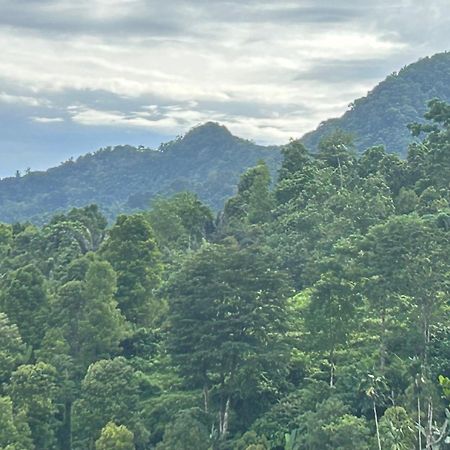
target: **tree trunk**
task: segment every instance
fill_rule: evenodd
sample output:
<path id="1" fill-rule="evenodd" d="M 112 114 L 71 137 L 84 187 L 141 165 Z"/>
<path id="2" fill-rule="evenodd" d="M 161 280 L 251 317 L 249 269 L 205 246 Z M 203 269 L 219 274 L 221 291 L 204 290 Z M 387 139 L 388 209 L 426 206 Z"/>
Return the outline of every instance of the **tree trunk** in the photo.
<path id="1" fill-rule="evenodd" d="M 376 428 L 376 432 L 378 447 L 379 450 L 382 450 L 381 446 L 381 442 L 380 438 L 379 429 L 378 419 L 376 407 L 375 401 L 373 401 L 373 407 L 375 423 Z"/>
<path id="2" fill-rule="evenodd" d="M 334 387 L 335 363 L 334 365 L 334 346 L 333 346 L 330 352 L 329 358 L 330 370 L 330 379 L 329 383 L 331 389 L 332 388 Z"/>
<path id="3" fill-rule="evenodd" d="M 380 369 L 383 374 L 385 366 L 386 358 L 386 324 L 385 311 L 383 310 L 381 314 L 381 329 L 380 350 Z"/>
<path id="4" fill-rule="evenodd" d="M 64 421 L 61 428 L 60 437 L 61 447 L 65 450 L 72 450 L 72 425 L 71 421 L 72 403 L 70 400 L 66 400 L 64 407 Z"/>
<path id="5" fill-rule="evenodd" d="M 209 407 L 209 392 L 207 384 L 205 382 L 203 389 L 204 405 L 204 409 L 205 413 L 208 413 Z"/>
<path id="6" fill-rule="evenodd" d="M 419 450 L 422 450 L 422 439 L 421 420 L 421 413 L 420 398 L 420 394 L 419 392 L 417 399 L 417 404 L 418 424 L 418 434 Z"/>
<path id="7" fill-rule="evenodd" d="M 226 436 L 228 428 L 229 418 L 230 401 L 230 397 L 228 396 L 225 406 L 225 408 L 223 416 L 223 421 L 222 438 L 224 439 Z"/>
<path id="8" fill-rule="evenodd" d="M 433 448 L 433 431 L 432 429 L 433 411 L 432 401 L 430 397 L 428 400 L 427 417 L 426 438 L 426 450 L 432 450 Z"/>

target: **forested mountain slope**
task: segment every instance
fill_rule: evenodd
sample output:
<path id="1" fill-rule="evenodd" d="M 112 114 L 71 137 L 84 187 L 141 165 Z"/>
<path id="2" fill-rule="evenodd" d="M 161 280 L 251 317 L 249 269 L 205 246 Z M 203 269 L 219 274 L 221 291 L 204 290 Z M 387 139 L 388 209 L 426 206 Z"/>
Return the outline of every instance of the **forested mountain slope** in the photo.
<path id="1" fill-rule="evenodd" d="M 420 142 L 411 145 L 405 161 L 375 146 L 359 156 L 330 139 L 313 155 L 297 141 L 284 147 L 279 177 L 272 189 L 268 166 L 262 161 L 241 175 L 235 195 L 228 199 L 218 218 L 191 192 L 155 201 L 151 210 L 121 216 L 109 227 L 95 205 L 60 214 L 41 227 L 28 224 L 0 225 L 0 449 L 15 450 L 326 450 L 449 449 L 450 438 L 450 103 L 431 102 L 427 125 L 413 127 Z"/>
<path id="2" fill-rule="evenodd" d="M 350 109 L 342 117 L 326 120 L 315 131 L 308 133 L 302 138 L 302 142 L 311 150 L 315 150 L 321 139 L 337 128 L 353 133 L 358 150 L 363 151 L 373 145 L 384 145 L 388 152 L 397 153 L 405 157 L 410 138 L 407 127 L 409 123 L 421 120 L 426 109 L 426 102 L 434 98 L 439 98 L 446 101 L 450 101 L 450 53 L 446 52 L 422 59 L 401 69 L 400 71 L 389 76 L 375 87 L 367 96 L 358 99 L 353 102 Z"/>
<path id="3" fill-rule="evenodd" d="M 166 196 L 178 192 L 187 190 L 197 193 L 202 200 L 215 209 L 221 208 L 226 200 L 233 192 L 241 173 L 263 158 L 275 172 L 281 158 L 278 148 L 260 146 L 234 136 L 224 127 L 214 123 L 207 123 L 190 131 L 183 137 L 160 146 L 158 150 L 145 149 L 126 146 L 103 149 L 43 172 L 32 172 L 21 177 L 7 178 L 0 181 L 0 221 L 9 222 L 29 219 L 40 222 L 44 216 L 50 217 L 53 212 L 91 203 L 97 203 L 110 218 L 120 212 L 146 208 L 152 198 L 159 194 Z"/>
<path id="4" fill-rule="evenodd" d="M 23 176 L 0 180 L 0 220 L 6 222 L 29 220 L 39 223 L 56 211 L 62 211 L 92 203 L 97 203 L 110 220 L 120 212 L 129 212 L 147 207 L 151 199 L 160 194 L 165 196 L 182 191 L 192 191 L 215 210 L 219 210 L 229 196 L 233 194 L 239 175 L 262 159 L 266 161 L 273 176 L 279 166 L 281 158 L 279 147 L 264 147 L 234 136 L 224 127 L 214 123 L 208 123 L 190 130 L 185 136 L 163 145 L 157 150 L 127 146 L 103 149 L 43 172 L 32 172 Z M 421 60 L 404 68 L 378 85 L 365 97 L 355 101 L 351 109 L 340 118 L 327 120 L 315 131 L 307 134 L 300 140 L 313 152 L 317 151 L 319 142 L 338 128 L 354 134 L 356 149 L 361 152 L 373 145 L 383 144 L 389 152 L 405 155 L 412 136 L 407 127 L 409 123 L 422 120 L 428 100 L 435 97 L 450 101 L 450 53 L 442 53 Z"/>

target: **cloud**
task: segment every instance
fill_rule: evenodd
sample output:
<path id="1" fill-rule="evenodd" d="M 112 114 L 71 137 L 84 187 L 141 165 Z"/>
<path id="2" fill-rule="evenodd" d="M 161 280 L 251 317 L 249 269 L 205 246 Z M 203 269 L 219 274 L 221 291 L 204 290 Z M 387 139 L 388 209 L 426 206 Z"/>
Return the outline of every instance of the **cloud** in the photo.
<path id="1" fill-rule="evenodd" d="M 50 123 L 54 123 L 63 122 L 64 120 L 64 118 L 58 117 L 31 117 L 31 120 L 37 123 L 44 123 L 42 124 Z"/>
<path id="2" fill-rule="evenodd" d="M 49 102 L 47 100 L 41 99 L 35 97 L 19 95 L 9 94 L 5 92 L 0 92 L 0 103 L 25 105 L 29 106 L 34 107 L 45 105 L 49 105 Z"/>
<path id="3" fill-rule="evenodd" d="M 175 0 L 168 2 L 156 0 L 0 0 L 0 116 L 14 113 L 15 121 L 21 128 L 16 134 L 21 137 L 36 132 L 28 126 L 46 123 L 60 130 L 70 126 L 76 136 L 81 136 L 79 153 L 89 141 L 87 136 L 95 134 L 92 145 L 111 136 L 132 139 L 152 140 L 155 136 L 180 134 L 202 121 L 213 120 L 226 124 L 234 132 L 257 142 L 283 143 L 290 137 L 297 137 L 312 129 L 325 119 L 342 114 L 350 102 L 363 95 L 388 74 L 421 57 L 448 48 L 450 19 L 447 13 L 448 0 L 431 0 L 423 5 L 415 0 L 335 0 L 249 0 L 245 2 L 234 0 Z M 67 139 L 59 137 L 66 146 Z"/>

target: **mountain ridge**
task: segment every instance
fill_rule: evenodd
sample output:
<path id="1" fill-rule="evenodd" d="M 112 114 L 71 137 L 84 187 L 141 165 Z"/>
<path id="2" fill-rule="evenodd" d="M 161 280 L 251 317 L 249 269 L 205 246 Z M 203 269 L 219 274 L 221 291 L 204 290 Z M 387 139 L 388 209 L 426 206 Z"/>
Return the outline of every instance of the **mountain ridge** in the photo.
<path id="1" fill-rule="evenodd" d="M 67 161 L 45 171 L 31 172 L 21 176 L 0 179 L 0 221 L 9 222 L 28 220 L 39 223 L 55 212 L 96 202 L 111 220 L 119 213 L 148 208 L 151 200 L 157 196 L 166 196 L 187 190 L 196 193 L 199 198 L 215 210 L 221 209 L 225 201 L 236 192 L 236 186 L 241 174 L 262 159 L 266 161 L 274 178 L 281 160 L 281 146 L 263 146 L 233 135 L 224 125 L 210 121 L 195 127 L 173 140 L 162 144 L 156 149 L 125 145 L 104 148 Z M 434 97 L 450 102 L 450 53 L 446 52 L 424 58 L 403 68 L 399 72 L 390 75 L 371 90 L 366 96 L 355 100 L 350 109 L 340 117 L 326 120 L 315 130 L 304 135 L 300 140 L 309 150 L 316 151 L 319 141 L 338 128 L 354 134 L 356 147 L 359 153 L 374 145 L 384 145 L 388 151 L 406 155 L 408 144 L 413 140 L 407 127 L 410 122 L 420 122 L 425 111 L 427 101 Z"/>
<path id="2" fill-rule="evenodd" d="M 435 97 L 450 102 L 450 52 L 444 52 L 422 58 L 415 62 L 407 65 L 398 71 L 388 76 L 374 87 L 367 95 L 357 99 L 351 103 L 351 108 L 340 117 L 328 119 L 323 122 L 314 130 L 303 135 L 300 139 L 307 147 L 314 151 L 323 137 L 330 134 L 338 128 L 354 134 L 356 147 L 360 153 L 370 147 L 383 144 L 389 153 L 398 153 L 405 158 L 408 144 L 413 140 L 406 125 L 417 121 L 421 122 L 427 107 L 427 102 Z"/>
<path id="3" fill-rule="evenodd" d="M 194 192 L 213 209 L 219 209 L 227 198 L 233 195 L 241 173 L 262 159 L 267 161 L 274 175 L 281 159 L 278 146 L 263 147 L 233 135 L 224 126 L 211 122 L 190 129 L 184 136 L 163 144 L 157 149 L 128 146 L 108 147 L 67 161 L 46 171 L 34 171 L 21 176 L 0 179 L 0 221 L 30 220 L 38 223 L 54 212 L 97 202 L 110 219 L 118 213 L 147 208 L 152 198 L 159 195 L 167 196 L 185 190 Z"/>

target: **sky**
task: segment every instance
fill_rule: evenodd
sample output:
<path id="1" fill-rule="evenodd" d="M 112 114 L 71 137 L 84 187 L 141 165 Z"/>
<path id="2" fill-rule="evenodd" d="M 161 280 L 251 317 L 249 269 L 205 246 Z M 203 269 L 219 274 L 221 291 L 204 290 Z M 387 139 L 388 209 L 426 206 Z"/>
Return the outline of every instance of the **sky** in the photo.
<path id="1" fill-rule="evenodd" d="M 282 144 L 313 129 L 323 120 L 341 115 L 353 100 L 364 95 L 389 74 L 420 58 L 450 49 L 450 0 L 295 0 L 12 0 L 0 0 L 0 177 L 11 176 L 18 169 L 42 170 L 101 147 L 128 144 L 155 148 L 162 142 L 173 138 L 206 121 L 215 121 L 227 126 L 233 134 L 263 144 Z"/>

